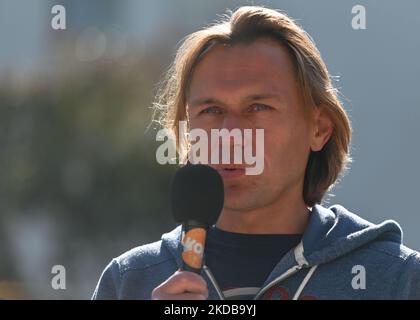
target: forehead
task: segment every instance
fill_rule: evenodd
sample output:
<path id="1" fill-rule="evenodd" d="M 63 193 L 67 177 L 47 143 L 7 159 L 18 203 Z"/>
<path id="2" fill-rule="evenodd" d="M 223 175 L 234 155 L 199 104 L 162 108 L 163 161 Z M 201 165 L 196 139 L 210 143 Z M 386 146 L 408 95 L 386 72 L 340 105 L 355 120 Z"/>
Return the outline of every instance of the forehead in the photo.
<path id="1" fill-rule="evenodd" d="M 266 90 L 271 88 L 275 90 L 293 85 L 295 81 L 293 65 L 292 61 L 286 48 L 273 40 L 269 39 L 259 39 L 251 43 L 245 44 L 238 44 L 231 46 L 218 44 L 202 57 L 198 63 L 192 75 L 188 96 L 200 95 L 209 90 L 223 90 L 227 91 L 253 87 L 257 90 L 263 88 Z"/>

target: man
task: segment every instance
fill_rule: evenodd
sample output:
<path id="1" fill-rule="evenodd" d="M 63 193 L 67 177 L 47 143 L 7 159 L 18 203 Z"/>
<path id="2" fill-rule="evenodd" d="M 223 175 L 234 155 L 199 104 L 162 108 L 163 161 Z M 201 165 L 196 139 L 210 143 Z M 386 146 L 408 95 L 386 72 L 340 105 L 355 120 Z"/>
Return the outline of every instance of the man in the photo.
<path id="1" fill-rule="evenodd" d="M 205 267 L 201 275 L 180 271 L 181 259 L 180 227 L 162 236 L 163 240 L 136 248 L 113 260 L 104 271 L 93 296 L 94 299 L 420 299 L 420 254 L 402 245 L 402 231 L 396 222 L 389 220 L 376 226 L 339 206 L 324 208 L 320 204 L 326 192 L 333 186 L 349 159 L 350 123 L 331 83 L 327 69 L 317 49 L 305 32 L 283 13 L 260 7 L 241 7 L 225 21 L 190 35 L 180 47 L 166 84 L 158 101 L 160 107 L 164 106 L 163 123 L 178 137 L 179 121 L 187 120 L 189 129 L 201 128 L 208 132 L 212 129 L 264 129 L 264 171 L 259 175 L 244 175 L 244 165 L 212 165 L 222 175 L 225 189 L 225 204 L 217 223 L 209 229 L 205 253 Z"/>

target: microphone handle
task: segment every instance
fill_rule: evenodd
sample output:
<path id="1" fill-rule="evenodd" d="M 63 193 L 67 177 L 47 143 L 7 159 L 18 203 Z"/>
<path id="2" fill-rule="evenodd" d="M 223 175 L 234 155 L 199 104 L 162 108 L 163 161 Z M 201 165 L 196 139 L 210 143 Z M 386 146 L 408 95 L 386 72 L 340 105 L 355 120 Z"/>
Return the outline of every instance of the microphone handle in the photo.
<path id="1" fill-rule="evenodd" d="M 200 274 L 202 269 L 206 237 L 208 226 L 198 221 L 191 220 L 183 223 L 182 242 L 183 247 L 182 258 L 183 265 L 182 266 L 182 270 L 188 271 Z"/>

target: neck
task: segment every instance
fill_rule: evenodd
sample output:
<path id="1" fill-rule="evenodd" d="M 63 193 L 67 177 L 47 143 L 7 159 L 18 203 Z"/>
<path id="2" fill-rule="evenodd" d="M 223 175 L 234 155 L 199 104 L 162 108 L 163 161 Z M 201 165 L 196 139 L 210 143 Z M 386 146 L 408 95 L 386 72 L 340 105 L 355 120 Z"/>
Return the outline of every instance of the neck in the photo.
<path id="1" fill-rule="evenodd" d="M 222 230 L 231 232 L 253 234 L 303 234 L 309 220 L 309 214 L 310 210 L 304 202 L 300 192 L 292 193 L 282 195 L 275 202 L 263 207 L 239 210 L 230 208 L 224 208 L 217 222 L 216 226 Z"/>

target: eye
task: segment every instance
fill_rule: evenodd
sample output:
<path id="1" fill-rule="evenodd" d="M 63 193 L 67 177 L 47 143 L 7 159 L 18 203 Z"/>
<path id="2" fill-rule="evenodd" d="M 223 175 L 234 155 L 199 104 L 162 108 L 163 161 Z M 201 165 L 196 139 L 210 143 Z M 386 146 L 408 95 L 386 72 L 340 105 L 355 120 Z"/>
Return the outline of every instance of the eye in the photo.
<path id="1" fill-rule="evenodd" d="M 217 107 L 214 106 L 206 108 L 201 111 L 200 110 L 200 114 L 204 114 L 209 113 L 218 114 L 223 112 Z"/>
<path id="2" fill-rule="evenodd" d="M 269 106 L 264 104 L 253 104 L 249 109 L 249 111 L 254 112 L 254 111 L 258 111 L 269 110 L 273 108 Z"/>

